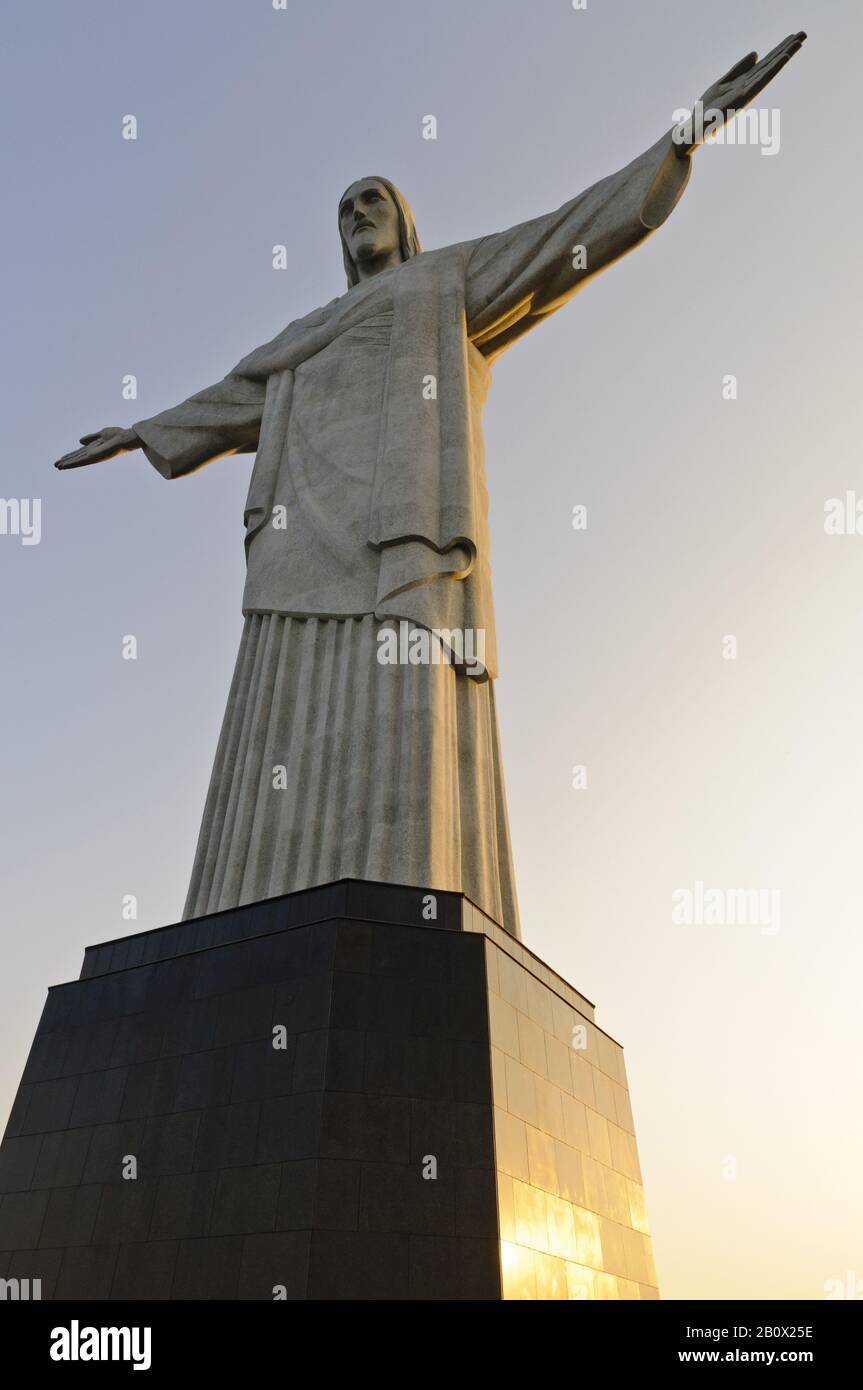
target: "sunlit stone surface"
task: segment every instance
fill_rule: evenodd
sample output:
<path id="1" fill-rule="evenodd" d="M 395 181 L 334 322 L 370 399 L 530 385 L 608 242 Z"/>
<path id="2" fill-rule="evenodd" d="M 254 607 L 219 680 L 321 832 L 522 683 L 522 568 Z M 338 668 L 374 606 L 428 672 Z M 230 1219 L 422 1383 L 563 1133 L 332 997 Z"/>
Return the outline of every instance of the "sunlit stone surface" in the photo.
<path id="1" fill-rule="evenodd" d="M 468 904 L 465 924 L 485 933 L 494 1114 L 497 1195 L 501 1246 L 502 1296 L 507 1299 L 655 1299 L 658 1292 L 622 1048 L 594 1024 L 594 1007 L 523 946 L 513 941 Z"/>

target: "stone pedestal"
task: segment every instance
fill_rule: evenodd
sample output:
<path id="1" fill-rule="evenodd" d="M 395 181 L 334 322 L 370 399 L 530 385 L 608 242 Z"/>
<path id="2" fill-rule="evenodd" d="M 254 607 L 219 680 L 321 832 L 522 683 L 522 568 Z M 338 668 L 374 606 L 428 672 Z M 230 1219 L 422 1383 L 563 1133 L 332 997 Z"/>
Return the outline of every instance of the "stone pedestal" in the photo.
<path id="1" fill-rule="evenodd" d="M 42 1299 L 437 1299 L 656 1298 L 658 1294 L 621 1048 L 595 1025 L 591 1003 L 459 894 L 346 881 L 87 948 L 80 980 L 51 988 L 0 1151 L 0 1278 L 40 1280 Z"/>

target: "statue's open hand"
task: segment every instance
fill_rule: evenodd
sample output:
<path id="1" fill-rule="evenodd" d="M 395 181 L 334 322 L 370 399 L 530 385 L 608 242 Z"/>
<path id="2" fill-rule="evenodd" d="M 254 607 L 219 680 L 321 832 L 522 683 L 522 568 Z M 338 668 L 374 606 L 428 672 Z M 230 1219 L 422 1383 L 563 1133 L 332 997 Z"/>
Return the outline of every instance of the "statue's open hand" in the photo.
<path id="1" fill-rule="evenodd" d="M 134 431 L 115 427 L 106 427 L 99 431 L 83 436 L 80 441 L 83 447 L 66 454 L 56 461 L 54 466 L 62 470 L 84 466 L 109 459 L 140 446 L 140 442 Z"/>
<path id="2" fill-rule="evenodd" d="M 722 112 L 726 119 L 752 102 L 802 46 L 808 35 L 803 31 L 790 35 L 759 61 L 757 53 L 752 52 L 738 62 L 721 78 L 709 87 L 700 99 L 705 116 L 710 112 Z M 688 153 L 700 143 L 697 137 L 684 142 L 684 152 Z"/>

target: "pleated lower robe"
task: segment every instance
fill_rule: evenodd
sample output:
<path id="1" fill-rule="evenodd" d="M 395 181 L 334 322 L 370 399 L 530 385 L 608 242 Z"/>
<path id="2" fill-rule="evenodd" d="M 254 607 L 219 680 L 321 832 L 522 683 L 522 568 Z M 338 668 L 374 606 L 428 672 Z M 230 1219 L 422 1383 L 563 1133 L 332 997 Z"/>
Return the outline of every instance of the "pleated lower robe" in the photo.
<path id="1" fill-rule="evenodd" d="M 346 877 L 463 892 L 498 921 L 517 933 L 518 919 L 492 680 L 479 684 L 446 665 L 381 665 L 377 635 L 383 625 L 372 617 L 321 620 L 252 614 L 246 620 L 211 780 L 184 916 L 188 918 Z"/>

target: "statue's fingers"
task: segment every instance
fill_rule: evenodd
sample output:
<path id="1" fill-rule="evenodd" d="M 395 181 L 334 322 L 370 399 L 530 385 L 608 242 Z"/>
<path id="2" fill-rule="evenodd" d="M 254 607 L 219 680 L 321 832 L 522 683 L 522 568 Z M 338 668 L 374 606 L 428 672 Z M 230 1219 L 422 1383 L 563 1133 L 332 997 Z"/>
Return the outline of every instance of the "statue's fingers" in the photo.
<path id="1" fill-rule="evenodd" d="M 782 57 L 786 60 L 800 49 L 807 36 L 804 30 L 799 32 L 788 36 L 762 59 L 758 66 L 766 68 L 771 66 L 775 61 Z"/>
<path id="2" fill-rule="evenodd" d="M 799 31 L 787 37 L 782 46 L 788 50 L 792 54 L 798 50 L 808 38 L 806 31 Z"/>
<path id="3" fill-rule="evenodd" d="M 795 39 L 796 35 L 789 35 L 765 55 L 761 60 L 758 66 L 767 66 L 782 53 L 783 53 L 788 45 Z"/>
<path id="4" fill-rule="evenodd" d="M 79 442 L 85 446 L 101 438 L 103 431 L 99 431 L 93 432 L 81 437 Z"/>
<path id="5" fill-rule="evenodd" d="M 753 51 L 747 55 L 736 64 L 723 76 L 719 79 L 717 85 L 721 83 L 725 83 L 735 79 L 751 69 L 757 63 L 758 59 L 757 53 Z"/>
<path id="6" fill-rule="evenodd" d="M 748 83 L 744 84 L 742 90 L 744 100 L 748 104 L 771 82 L 778 73 L 791 59 L 793 52 L 786 52 L 773 60 L 769 68 L 763 69 L 759 68 L 757 76 L 753 76 Z"/>
<path id="7" fill-rule="evenodd" d="M 743 94 L 747 103 L 752 101 L 801 48 L 807 36 L 803 30 L 792 35 L 776 50 L 771 58 L 763 60 L 743 84 Z"/>
<path id="8" fill-rule="evenodd" d="M 789 36 L 780 47 L 779 51 L 776 55 L 777 61 L 781 59 L 786 62 L 801 48 L 807 37 L 805 31 L 800 31 L 799 33 Z"/>
<path id="9" fill-rule="evenodd" d="M 80 449 L 66 454 L 56 461 L 55 466 L 59 469 L 71 468 L 84 465 L 92 461 L 92 457 L 87 449 Z"/>

